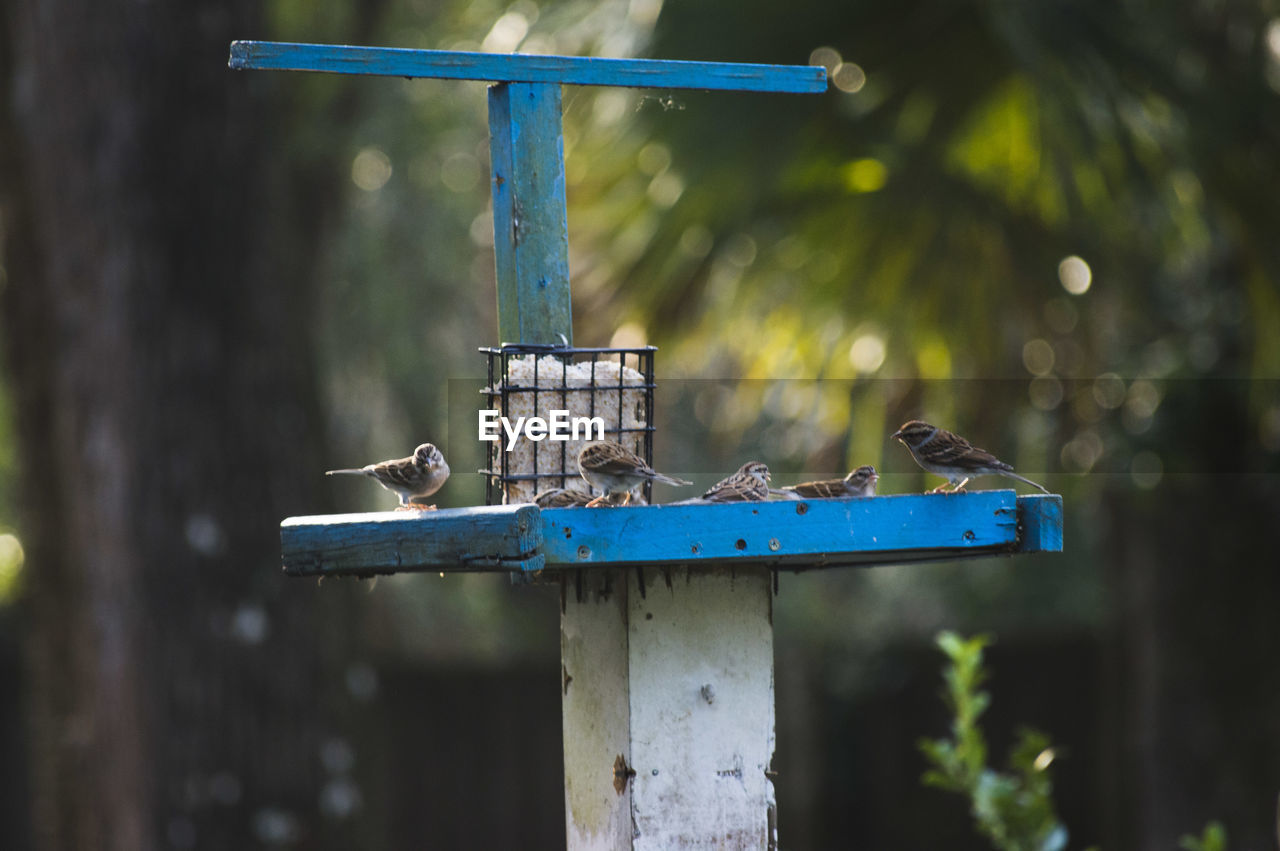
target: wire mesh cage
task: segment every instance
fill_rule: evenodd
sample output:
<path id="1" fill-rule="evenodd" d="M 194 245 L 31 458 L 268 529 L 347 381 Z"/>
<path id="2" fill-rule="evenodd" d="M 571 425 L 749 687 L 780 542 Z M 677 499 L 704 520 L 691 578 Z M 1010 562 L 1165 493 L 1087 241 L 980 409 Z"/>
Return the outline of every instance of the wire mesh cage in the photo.
<path id="1" fill-rule="evenodd" d="M 587 483 L 578 472 L 577 457 L 583 445 L 603 438 L 616 441 L 652 465 L 654 373 L 654 347 L 630 348 L 578 348 L 555 345 L 505 344 L 498 348 L 480 348 L 487 360 L 487 383 L 483 391 L 488 411 L 496 413 L 506 425 L 497 431 L 499 439 L 488 443 L 487 468 L 479 472 L 487 476 L 486 501 L 489 505 L 531 502 L 538 493 L 555 488 L 592 493 Z M 518 428 L 522 416 L 526 426 L 533 417 L 541 418 L 546 434 L 539 440 L 526 431 L 512 442 L 507 429 Z M 651 482 L 643 485 L 644 501 L 650 500 Z"/>

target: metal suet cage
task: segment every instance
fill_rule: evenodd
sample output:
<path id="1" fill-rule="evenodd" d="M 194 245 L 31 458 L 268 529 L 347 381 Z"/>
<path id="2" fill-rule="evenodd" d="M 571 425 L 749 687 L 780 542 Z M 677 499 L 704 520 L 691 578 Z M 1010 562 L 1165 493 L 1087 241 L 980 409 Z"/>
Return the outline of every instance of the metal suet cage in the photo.
<path id="1" fill-rule="evenodd" d="M 493 505 L 533 501 L 534 495 L 551 488 L 590 491 L 579 473 L 576 459 L 581 448 L 603 432 L 603 438 L 616 441 L 652 465 L 654 390 L 654 347 L 624 348 L 580 348 L 556 345 L 506 344 L 479 349 L 487 358 L 487 382 L 483 391 L 488 410 L 495 411 L 508 424 L 536 416 L 549 423 L 553 412 L 566 412 L 564 417 L 576 423 L 581 418 L 599 421 L 597 429 L 575 427 L 566 435 L 538 440 L 518 440 L 509 449 L 505 434 L 488 444 L 486 474 L 486 504 Z M 650 501 L 651 482 L 643 485 L 644 500 Z"/>

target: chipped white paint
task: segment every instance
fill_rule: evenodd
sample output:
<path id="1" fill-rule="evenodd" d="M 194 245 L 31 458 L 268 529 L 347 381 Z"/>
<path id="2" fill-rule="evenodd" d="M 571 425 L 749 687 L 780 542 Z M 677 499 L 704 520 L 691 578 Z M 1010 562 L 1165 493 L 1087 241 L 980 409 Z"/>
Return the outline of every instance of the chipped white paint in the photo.
<path id="1" fill-rule="evenodd" d="M 617 758 L 629 759 L 629 727 L 627 629 L 627 582 L 619 569 L 583 571 L 580 600 L 575 576 L 568 577 L 562 621 L 562 711 L 565 775 L 566 847 L 575 851 L 612 851 L 631 848 L 630 786 L 623 771 L 621 781 L 614 777 Z"/>
<path id="2" fill-rule="evenodd" d="M 776 847 L 774 789 L 767 774 L 775 745 L 770 574 L 766 568 L 703 569 L 670 571 L 670 588 L 660 570 L 645 570 L 645 595 L 640 594 L 637 570 L 614 571 L 614 590 L 607 600 L 588 592 L 579 603 L 571 585 L 562 622 L 563 660 L 571 678 L 564 700 L 567 827 L 569 849 L 629 849 L 633 851 L 680 848 L 765 849 Z M 633 773 L 620 795 L 613 785 L 617 755 Z"/>

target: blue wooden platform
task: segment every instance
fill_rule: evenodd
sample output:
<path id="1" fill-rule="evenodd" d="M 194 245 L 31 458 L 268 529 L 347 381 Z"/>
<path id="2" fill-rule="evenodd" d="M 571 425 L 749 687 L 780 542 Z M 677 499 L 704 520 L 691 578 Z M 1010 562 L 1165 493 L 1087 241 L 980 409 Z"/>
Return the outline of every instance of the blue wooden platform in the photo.
<path id="1" fill-rule="evenodd" d="M 477 571 L 530 572 L 587 567 L 761 564 L 794 570 L 1062 551 L 1062 500 L 1058 495 L 1018 495 L 1010 489 L 949 494 L 890 495 L 871 498 L 728 504 L 689 504 L 590 509 L 540 509 L 532 505 L 478 507 L 422 512 L 401 511 L 289 518 L 280 526 L 284 569 L 291 575 L 367 575 L 375 573 Z"/>

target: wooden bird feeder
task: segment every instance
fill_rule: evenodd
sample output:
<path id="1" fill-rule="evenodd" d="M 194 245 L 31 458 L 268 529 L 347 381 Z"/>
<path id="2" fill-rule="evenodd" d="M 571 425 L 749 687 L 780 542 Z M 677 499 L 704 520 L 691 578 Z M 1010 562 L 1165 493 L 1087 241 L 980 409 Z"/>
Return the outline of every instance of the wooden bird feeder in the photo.
<path id="1" fill-rule="evenodd" d="M 1012 490 L 759 503 L 658 505 L 610 509 L 541 509 L 529 503 L 428 511 L 289 517 L 281 525 L 284 571 L 301 576 L 470 571 L 557 575 L 562 579 L 562 691 L 567 841 L 569 849 L 652 849 L 681 847 L 775 849 L 777 818 L 771 763 L 775 745 L 772 606 L 772 583 L 779 569 L 807 570 L 1062 550 L 1062 501 L 1058 495 L 1017 496 Z M 521 344 L 569 345 L 572 340 L 561 106 L 562 84 L 813 94 L 826 90 L 826 73 L 821 67 L 584 58 L 238 41 L 231 44 L 229 67 L 491 81 L 488 96 L 500 339 Z"/>

